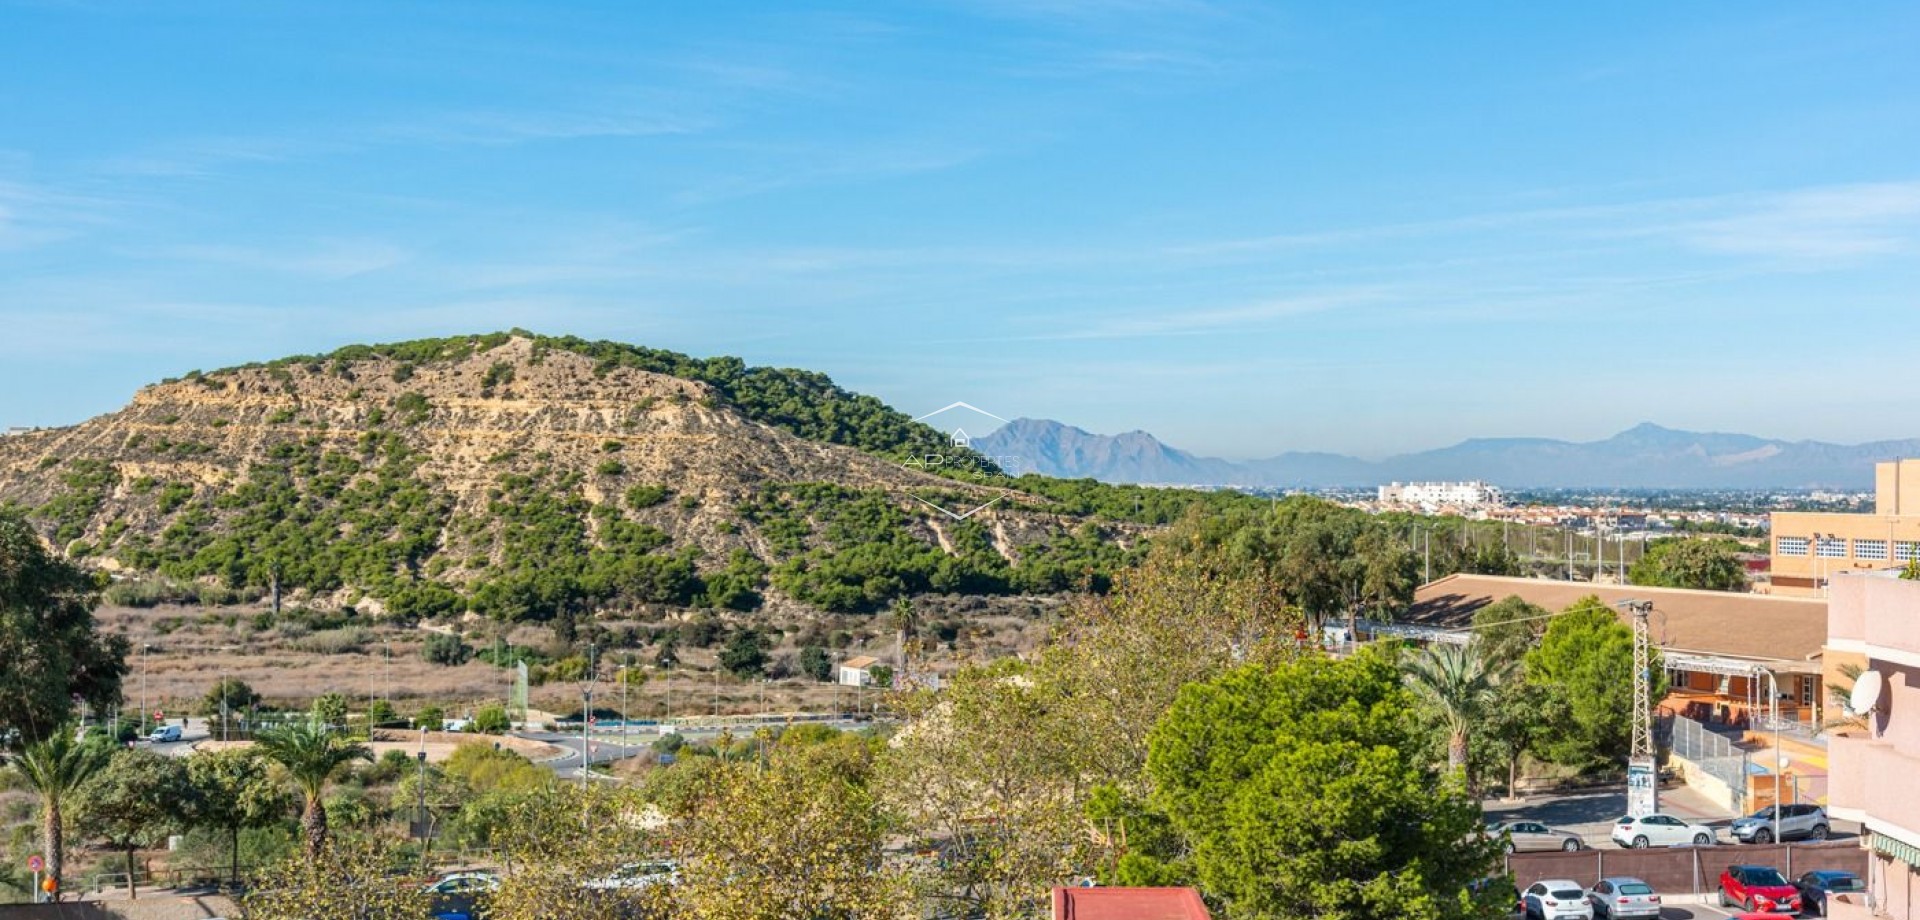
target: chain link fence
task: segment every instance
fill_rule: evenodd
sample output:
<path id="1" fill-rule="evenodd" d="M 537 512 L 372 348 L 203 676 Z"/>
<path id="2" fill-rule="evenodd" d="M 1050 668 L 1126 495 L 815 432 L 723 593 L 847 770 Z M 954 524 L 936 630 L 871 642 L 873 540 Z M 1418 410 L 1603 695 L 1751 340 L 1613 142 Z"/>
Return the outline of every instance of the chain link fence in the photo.
<path id="1" fill-rule="evenodd" d="M 1725 784 L 1732 792 L 1734 812 L 1742 814 L 1746 812 L 1749 777 L 1756 769 L 1748 752 L 1736 746 L 1730 738 L 1713 730 L 1699 721 L 1676 715 L 1672 717 L 1668 731 L 1671 755 Z"/>

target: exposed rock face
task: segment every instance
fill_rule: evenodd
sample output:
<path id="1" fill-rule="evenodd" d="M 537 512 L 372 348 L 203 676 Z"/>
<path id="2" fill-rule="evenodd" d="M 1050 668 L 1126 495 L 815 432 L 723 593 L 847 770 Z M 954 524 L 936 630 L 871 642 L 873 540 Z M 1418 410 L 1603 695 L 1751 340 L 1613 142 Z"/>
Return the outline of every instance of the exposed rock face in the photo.
<path id="1" fill-rule="evenodd" d="M 666 535 L 660 553 L 696 548 L 701 571 L 717 569 L 742 549 L 772 566 L 793 553 L 794 543 L 777 544 L 740 509 L 778 484 L 815 483 L 898 496 L 903 508 L 925 489 L 960 495 L 977 504 L 1004 497 L 984 518 L 996 552 L 1017 559 L 1020 546 L 1076 523 L 1037 511 L 1028 496 L 936 477 L 852 447 L 812 440 L 751 418 L 708 383 L 624 366 L 516 336 L 492 347 L 460 348 L 444 360 L 406 361 L 375 355 L 240 368 L 148 386 L 123 410 L 73 426 L 0 438 L 0 502 L 24 511 L 58 547 L 113 569 L 167 568 L 204 578 L 217 569 L 230 581 L 259 580 L 248 547 L 297 545 L 275 536 L 225 549 L 218 538 L 232 533 L 275 534 L 292 527 L 326 530 L 303 544 L 324 553 L 332 543 L 370 542 L 380 565 L 337 586 L 315 577 L 314 591 L 382 591 L 379 580 L 427 578 L 458 587 L 512 561 L 514 510 L 546 496 L 564 501 L 597 547 L 616 521 L 642 525 Z M 912 528 L 928 543 L 946 544 L 939 514 L 919 514 Z M 271 564 L 295 570 L 302 559 L 274 559 Z"/>

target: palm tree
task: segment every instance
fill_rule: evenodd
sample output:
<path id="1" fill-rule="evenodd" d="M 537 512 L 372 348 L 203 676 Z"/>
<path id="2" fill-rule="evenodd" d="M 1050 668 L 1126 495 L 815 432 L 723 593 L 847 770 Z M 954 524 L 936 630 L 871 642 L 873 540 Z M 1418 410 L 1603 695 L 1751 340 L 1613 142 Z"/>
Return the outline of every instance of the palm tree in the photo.
<path id="1" fill-rule="evenodd" d="M 104 766 L 111 752 L 105 746 L 78 741 L 72 726 L 61 726 L 46 739 L 28 746 L 11 758 L 10 765 L 42 799 L 42 839 L 47 876 L 58 883 L 64 868 L 63 806 L 77 789 Z"/>
<path id="2" fill-rule="evenodd" d="M 1415 695 L 1429 704 L 1440 717 L 1448 732 L 1448 766 L 1454 770 L 1465 769 L 1469 763 L 1471 731 L 1493 699 L 1495 689 L 1512 665 L 1488 662 L 1467 645 L 1440 644 L 1426 648 L 1406 663 L 1406 684 Z"/>
<path id="3" fill-rule="evenodd" d="M 1870 727 L 1865 716 L 1851 714 L 1850 710 L 1852 689 L 1863 672 L 1863 668 L 1856 664 L 1846 663 L 1840 665 L 1837 670 L 1846 683 L 1837 682 L 1828 686 L 1828 712 L 1840 712 L 1839 716 L 1823 720 L 1817 731 L 1822 733 L 1830 731 L 1845 732 L 1865 732 Z"/>
<path id="4" fill-rule="evenodd" d="M 369 747 L 348 740 L 320 721 L 310 719 L 261 732 L 257 737 L 257 747 L 264 756 L 281 766 L 305 795 L 302 820 L 308 856 L 317 859 L 326 848 L 328 829 L 323 797 L 327 782 L 340 767 L 354 760 L 372 760 Z"/>

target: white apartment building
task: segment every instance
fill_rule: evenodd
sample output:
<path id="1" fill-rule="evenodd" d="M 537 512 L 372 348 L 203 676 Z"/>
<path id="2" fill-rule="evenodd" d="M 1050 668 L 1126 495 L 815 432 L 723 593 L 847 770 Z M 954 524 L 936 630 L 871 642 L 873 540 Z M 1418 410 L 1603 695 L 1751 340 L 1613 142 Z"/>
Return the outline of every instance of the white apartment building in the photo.
<path id="1" fill-rule="evenodd" d="M 1499 488 L 1478 480 L 1462 482 L 1396 482 L 1378 487 L 1378 501 L 1384 505 L 1394 504 L 1436 508 L 1442 507 L 1471 508 L 1497 507 L 1504 503 L 1504 496 Z"/>

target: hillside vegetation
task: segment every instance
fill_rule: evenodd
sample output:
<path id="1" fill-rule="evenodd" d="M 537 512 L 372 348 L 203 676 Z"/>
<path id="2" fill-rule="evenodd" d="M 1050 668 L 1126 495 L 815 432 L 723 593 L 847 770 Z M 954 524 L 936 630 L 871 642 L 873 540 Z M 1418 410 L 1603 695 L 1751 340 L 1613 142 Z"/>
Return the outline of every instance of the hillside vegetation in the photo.
<path id="1" fill-rule="evenodd" d="M 937 431 L 813 372 L 747 366 L 736 358 L 701 359 L 629 345 L 514 333 L 365 346 L 185 376 L 142 389 L 125 409 L 75 426 L 0 440 L 0 505 L 23 515 L 62 552 L 108 569 L 257 594 L 275 585 L 296 598 L 419 618 L 471 611 L 506 621 L 543 620 L 607 609 L 702 607 L 753 610 L 771 601 L 842 613 L 877 610 L 897 597 L 926 593 L 989 595 L 1099 588 L 1136 553 L 1143 533 L 1199 503 L 1233 504 L 1244 497 L 1006 475 Z M 960 521 L 928 504 L 952 508 L 993 507 Z"/>

